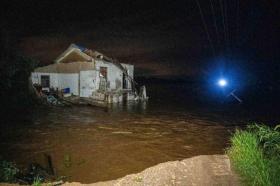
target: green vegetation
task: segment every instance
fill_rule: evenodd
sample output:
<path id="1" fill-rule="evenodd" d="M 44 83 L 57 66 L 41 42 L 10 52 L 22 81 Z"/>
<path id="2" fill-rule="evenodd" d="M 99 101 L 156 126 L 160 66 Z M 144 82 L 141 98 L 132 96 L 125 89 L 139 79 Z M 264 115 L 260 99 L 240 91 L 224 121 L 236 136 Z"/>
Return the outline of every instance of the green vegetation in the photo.
<path id="1" fill-rule="evenodd" d="M 71 155 L 69 154 L 65 154 L 64 157 L 64 165 L 67 169 L 68 168 L 72 166 Z"/>
<path id="2" fill-rule="evenodd" d="M 41 186 L 42 184 L 42 180 L 38 177 L 36 177 L 33 182 L 32 185 L 33 186 Z"/>
<path id="3" fill-rule="evenodd" d="M 280 125 L 276 126 L 273 130 L 269 127 L 264 125 L 260 125 L 254 124 L 256 125 L 252 125 L 248 126 L 248 129 L 252 132 L 257 135 L 259 142 L 259 144 L 262 148 L 264 152 L 267 156 L 273 156 L 279 158 L 280 158 Z"/>
<path id="4" fill-rule="evenodd" d="M 255 124 L 249 126 L 247 130 L 237 130 L 231 139 L 231 147 L 227 150 L 227 154 L 228 154 L 235 169 L 239 173 L 245 184 L 250 185 L 256 185 L 267 186 L 280 185 L 280 147 L 280 136 L 279 125 L 273 129 L 267 126 Z"/>
<path id="5" fill-rule="evenodd" d="M 14 163 L 6 161 L 1 161 L 0 164 L 0 182 L 15 182 L 16 178 L 16 176 L 19 171 L 16 167 Z"/>

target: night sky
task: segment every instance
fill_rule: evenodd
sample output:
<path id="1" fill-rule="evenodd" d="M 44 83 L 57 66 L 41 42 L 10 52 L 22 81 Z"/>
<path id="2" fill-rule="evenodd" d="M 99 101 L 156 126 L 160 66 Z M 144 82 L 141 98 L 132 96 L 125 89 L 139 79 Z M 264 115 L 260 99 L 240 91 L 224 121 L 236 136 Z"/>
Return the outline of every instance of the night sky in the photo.
<path id="1" fill-rule="evenodd" d="M 131 0 L 111 1 L 107 0 L 93 1 L 45 1 L 10 1 L 1 5 L 1 36 L 3 40 L 16 39 L 13 44 L 26 55 L 35 58 L 43 64 L 49 64 L 72 43 L 76 44 L 102 52 L 108 56 L 117 58 L 122 62 L 134 64 L 136 68 L 136 75 L 155 76 L 192 76 L 207 73 L 214 64 L 219 64 L 218 59 L 224 59 L 223 62 L 258 74 L 279 73 L 279 34 L 280 28 L 279 1 L 255 0 L 248 1 L 238 0 L 206 0 L 164 1 L 160 0 L 154 1 L 141 1 Z M 213 48 L 209 42 L 201 16 L 198 3 L 201 8 Z"/>

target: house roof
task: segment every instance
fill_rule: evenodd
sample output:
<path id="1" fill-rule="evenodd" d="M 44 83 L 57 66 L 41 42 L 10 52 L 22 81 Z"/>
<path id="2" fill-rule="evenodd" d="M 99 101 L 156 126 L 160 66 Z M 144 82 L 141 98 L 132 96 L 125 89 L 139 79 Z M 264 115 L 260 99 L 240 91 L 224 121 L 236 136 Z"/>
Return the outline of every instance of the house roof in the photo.
<path id="1" fill-rule="evenodd" d="M 33 71 L 35 72 L 48 73 L 79 73 L 80 71 L 95 70 L 95 68 L 94 63 L 80 62 L 73 62 L 71 63 L 57 63 L 42 67 L 37 68 Z"/>
<path id="2" fill-rule="evenodd" d="M 87 61 L 91 61 L 93 59 L 91 58 L 98 59 L 102 59 L 107 62 L 112 63 L 120 63 L 115 59 L 113 59 L 95 50 L 86 48 L 72 43 L 63 53 L 58 56 L 55 60 L 56 63 L 61 63 L 63 60 L 65 58 L 70 54 L 74 52 L 75 53 Z M 72 62 L 74 62 L 73 60 Z"/>
<path id="3" fill-rule="evenodd" d="M 128 75 L 125 68 L 124 67 L 118 60 L 110 58 L 97 51 L 76 45 L 77 44 L 72 43 L 62 54 L 58 56 L 58 58 L 54 61 L 57 63 L 66 63 L 80 61 L 84 60 L 85 61 L 90 61 L 96 59 L 101 59 L 105 62 L 108 62 L 113 64 L 119 68 L 121 70 L 128 76 Z"/>
<path id="4" fill-rule="evenodd" d="M 85 49 L 81 47 L 79 47 L 75 44 L 71 44 L 66 50 L 55 59 L 55 63 L 60 63 L 67 57 L 71 54 L 76 54 L 76 57 L 73 59 L 77 59 L 77 57 L 79 57 L 78 59 L 81 58 L 79 59 L 84 59 L 85 61 L 89 61 L 93 58 L 82 51 Z M 74 62 L 73 60 L 72 62 Z"/>

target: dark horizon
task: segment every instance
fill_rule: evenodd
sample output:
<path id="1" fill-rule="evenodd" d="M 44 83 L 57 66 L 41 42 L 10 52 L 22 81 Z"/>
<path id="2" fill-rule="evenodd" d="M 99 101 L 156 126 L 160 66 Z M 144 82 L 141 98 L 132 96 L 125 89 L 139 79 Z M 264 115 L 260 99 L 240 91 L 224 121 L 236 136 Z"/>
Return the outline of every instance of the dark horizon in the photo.
<path id="1" fill-rule="evenodd" d="M 26 55 L 40 61 L 41 64 L 49 64 L 72 43 L 76 43 L 82 46 L 102 52 L 108 56 L 116 58 L 125 63 L 135 64 L 137 75 L 144 76 L 190 76 L 207 75 L 211 69 L 221 66 L 237 67 L 248 73 L 258 76 L 269 72 L 277 76 L 279 69 L 279 33 L 279 3 L 275 1 L 268 2 L 264 1 L 198 1 L 179 2 L 167 1 L 155 1 L 148 3 L 144 1 L 130 1 L 114 2 L 108 1 L 75 2 L 61 1 L 56 3 L 47 1 L 40 2 L 32 1 L 24 2 L 9 1 L 2 12 L 1 30 L 2 40 L 12 40 L 16 38 L 15 45 Z M 208 38 L 197 2 L 200 5 L 214 49 L 214 53 Z"/>

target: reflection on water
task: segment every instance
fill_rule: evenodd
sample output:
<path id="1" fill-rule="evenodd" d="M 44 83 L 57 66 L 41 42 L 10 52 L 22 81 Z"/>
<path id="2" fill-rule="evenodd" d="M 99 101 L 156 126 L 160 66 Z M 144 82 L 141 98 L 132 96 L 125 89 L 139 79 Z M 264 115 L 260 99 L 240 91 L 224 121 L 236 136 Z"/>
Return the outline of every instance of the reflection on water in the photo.
<path id="1" fill-rule="evenodd" d="M 168 103 L 164 104 L 162 102 L 154 104 L 152 100 L 150 103 L 129 104 L 125 106 L 121 105 L 114 105 L 108 109 L 101 109 L 90 107 L 81 107 L 53 108 L 49 110 L 37 110 L 30 116 L 25 117 L 30 119 L 21 122 L 5 126 L 1 131 L 1 138 L 0 147 L 3 151 L 3 157 L 9 160 L 15 160 L 18 165 L 25 166 L 31 162 L 37 162 L 45 166 L 44 154 L 51 155 L 57 176 L 67 176 L 67 180 L 86 183 L 119 178 L 127 174 L 138 172 L 146 168 L 162 162 L 178 160 L 196 155 L 205 154 L 216 154 L 223 153 L 228 144 L 229 135 L 236 125 L 236 121 L 202 111 L 195 111 L 191 112 L 177 107 Z"/>

